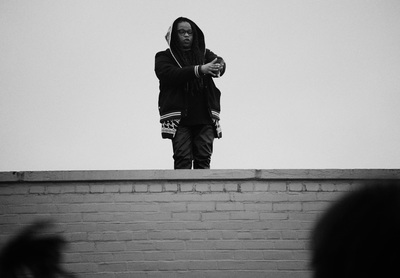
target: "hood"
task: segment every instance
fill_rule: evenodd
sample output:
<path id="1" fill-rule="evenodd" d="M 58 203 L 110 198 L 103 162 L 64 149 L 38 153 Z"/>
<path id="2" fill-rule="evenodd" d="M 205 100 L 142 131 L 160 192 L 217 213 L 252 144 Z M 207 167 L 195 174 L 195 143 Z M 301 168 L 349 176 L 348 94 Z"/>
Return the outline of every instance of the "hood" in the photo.
<path id="1" fill-rule="evenodd" d="M 177 39 L 177 35 L 176 31 L 178 23 L 184 21 L 190 23 L 191 27 L 193 31 L 193 40 L 192 49 L 196 47 L 199 49 L 199 52 L 205 54 L 206 49 L 205 46 L 205 42 L 204 35 L 200 28 L 191 20 L 184 17 L 180 17 L 175 20 L 169 28 L 165 37 L 169 47 L 170 52 L 180 67 L 183 65 L 183 61 L 178 57 L 181 57 L 180 53 L 182 52 L 179 46 Z"/>

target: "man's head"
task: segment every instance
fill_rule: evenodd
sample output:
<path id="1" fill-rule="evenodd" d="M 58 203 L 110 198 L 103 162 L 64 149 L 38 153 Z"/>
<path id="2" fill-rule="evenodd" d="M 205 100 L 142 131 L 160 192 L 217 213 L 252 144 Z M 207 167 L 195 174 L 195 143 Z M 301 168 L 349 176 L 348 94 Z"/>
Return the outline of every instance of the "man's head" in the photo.
<path id="1" fill-rule="evenodd" d="M 182 21 L 177 23 L 176 32 L 179 43 L 181 48 L 185 50 L 190 50 L 193 42 L 193 31 L 190 23 L 186 21 Z"/>
<path id="2" fill-rule="evenodd" d="M 204 35 L 200 28 L 191 20 L 187 18 L 183 17 L 178 17 L 173 23 L 170 27 L 165 37 L 169 46 L 170 51 L 180 66 L 195 65 L 199 65 L 204 63 L 204 55 L 206 50 L 205 43 Z"/>

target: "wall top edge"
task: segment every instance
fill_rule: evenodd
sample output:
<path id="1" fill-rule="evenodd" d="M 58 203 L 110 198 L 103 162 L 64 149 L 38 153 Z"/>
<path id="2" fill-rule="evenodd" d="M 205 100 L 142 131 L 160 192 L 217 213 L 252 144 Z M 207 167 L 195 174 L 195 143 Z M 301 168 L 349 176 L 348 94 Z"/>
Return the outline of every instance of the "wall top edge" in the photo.
<path id="1" fill-rule="evenodd" d="M 203 180 L 344 180 L 352 180 L 395 179 L 400 179 L 400 169 L 269 169 L 247 169 L 215 170 L 210 170 L 105 170 L 83 171 L 34 171 L 12 172 L 0 172 L 0 183 L 21 182 L 47 182 L 104 181 L 156 181 Z"/>

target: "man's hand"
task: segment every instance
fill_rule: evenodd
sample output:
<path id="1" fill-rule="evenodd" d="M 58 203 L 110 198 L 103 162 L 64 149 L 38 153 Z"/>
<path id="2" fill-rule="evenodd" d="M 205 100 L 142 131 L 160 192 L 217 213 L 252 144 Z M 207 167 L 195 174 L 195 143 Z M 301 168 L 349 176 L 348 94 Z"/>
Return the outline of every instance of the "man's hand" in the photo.
<path id="1" fill-rule="evenodd" d="M 214 60 L 204 65 L 201 65 L 200 67 L 200 71 L 204 74 L 209 74 L 215 77 L 219 76 L 220 69 L 224 68 L 222 67 L 224 66 L 218 63 L 217 62 L 217 58 L 214 59 Z"/>

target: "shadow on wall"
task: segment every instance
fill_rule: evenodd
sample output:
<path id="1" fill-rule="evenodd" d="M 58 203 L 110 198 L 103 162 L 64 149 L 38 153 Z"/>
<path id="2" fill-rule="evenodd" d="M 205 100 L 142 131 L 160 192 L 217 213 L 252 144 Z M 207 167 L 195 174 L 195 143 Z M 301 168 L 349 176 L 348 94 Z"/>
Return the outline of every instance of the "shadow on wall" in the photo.
<path id="1" fill-rule="evenodd" d="M 332 205 L 323 215 L 321 219 L 317 222 L 312 235 L 312 267 L 314 271 L 314 278 L 381 277 L 390 277 L 397 276 L 400 253 L 400 183 L 396 181 L 382 181 L 366 184 L 355 191 L 349 193 Z"/>

